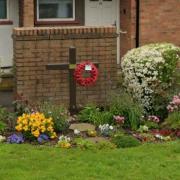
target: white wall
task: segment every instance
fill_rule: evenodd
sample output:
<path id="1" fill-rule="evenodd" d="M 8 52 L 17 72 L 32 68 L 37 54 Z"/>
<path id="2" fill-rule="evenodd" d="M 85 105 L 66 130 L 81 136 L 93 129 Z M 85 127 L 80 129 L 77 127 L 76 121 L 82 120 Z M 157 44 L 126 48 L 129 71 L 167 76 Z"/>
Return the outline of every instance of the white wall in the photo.
<path id="1" fill-rule="evenodd" d="M 12 30 L 14 27 L 18 27 L 19 21 L 19 15 L 18 0 L 9 0 L 9 20 L 13 21 L 13 25 L 0 25 L 0 65 L 1 67 L 8 66 L 12 66 L 13 64 L 13 41 L 11 35 L 12 37 Z"/>

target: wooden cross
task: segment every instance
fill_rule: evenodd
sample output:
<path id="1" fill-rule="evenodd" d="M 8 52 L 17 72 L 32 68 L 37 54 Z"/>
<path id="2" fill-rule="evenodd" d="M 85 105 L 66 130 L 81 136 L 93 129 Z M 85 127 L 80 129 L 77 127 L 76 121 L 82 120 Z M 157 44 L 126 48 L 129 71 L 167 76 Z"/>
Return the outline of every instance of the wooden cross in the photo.
<path id="1" fill-rule="evenodd" d="M 76 67 L 76 48 L 74 47 L 70 47 L 69 50 L 69 63 L 54 64 L 50 64 L 46 65 L 46 69 L 49 70 L 69 70 L 69 94 L 70 98 L 69 103 L 69 109 L 71 114 L 75 113 L 77 111 L 76 100 L 76 83 L 74 79 L 74 71 Z M 97 67 L 98 67 L 98 63 L 94 63 Z"/>

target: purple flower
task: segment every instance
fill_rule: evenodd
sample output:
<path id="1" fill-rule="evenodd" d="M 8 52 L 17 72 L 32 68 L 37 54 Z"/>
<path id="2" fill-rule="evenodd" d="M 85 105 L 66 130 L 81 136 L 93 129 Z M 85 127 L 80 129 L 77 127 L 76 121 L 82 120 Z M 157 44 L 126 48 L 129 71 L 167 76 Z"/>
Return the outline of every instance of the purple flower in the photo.
<path id="1" fill-rule="evenodd" d="M 41 134 L 37 139 L 39 143 L 42 143 L 48 141 L 49 139 L 48 135 L 44 134 Z"/>
<path id="2" fill-rule="evenodd" d="M 20 135 L 14 134 L 10 136 L 9 136 L 7 140 L 10 144 L 11 143 L 20 144 L 24 142 L 24 140 L 23 135 Z"/>

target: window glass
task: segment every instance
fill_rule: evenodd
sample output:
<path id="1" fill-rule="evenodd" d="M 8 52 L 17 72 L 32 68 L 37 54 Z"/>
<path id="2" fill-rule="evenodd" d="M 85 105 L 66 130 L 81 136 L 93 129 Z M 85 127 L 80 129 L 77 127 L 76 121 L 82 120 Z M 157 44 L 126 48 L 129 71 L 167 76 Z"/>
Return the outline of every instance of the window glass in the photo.
<path id="1" fill-rule="evenodd" d="M 38 3 L 39 20 L 40 19 L 60 19 L 69 18 L 73 18 L 73 0 L 39 0 Z"/>
<path id="2" fill-rule="evenodd" d="M 0 19 L 7 19 L 7 0 L 0 0 Z"/>

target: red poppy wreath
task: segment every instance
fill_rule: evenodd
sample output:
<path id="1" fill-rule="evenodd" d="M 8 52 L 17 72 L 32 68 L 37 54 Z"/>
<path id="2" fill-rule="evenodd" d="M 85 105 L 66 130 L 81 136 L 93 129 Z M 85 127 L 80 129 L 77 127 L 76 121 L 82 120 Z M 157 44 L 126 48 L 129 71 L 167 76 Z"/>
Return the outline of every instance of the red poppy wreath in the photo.
<path id="1" fill-rule="evenodd" d="M 81 86 L 90 86 L 94 84 L 97 80 L 98 76 L 98 70 L 96 66 L 91 62 L 87 61 L 83 62 L 77 65 L 77 66 L 74 72 L 74 77 L 77 83 Z M 89 74 L 88 77 L 84 77 L 84 73 L 85 74 L 87 73 Z"/>

